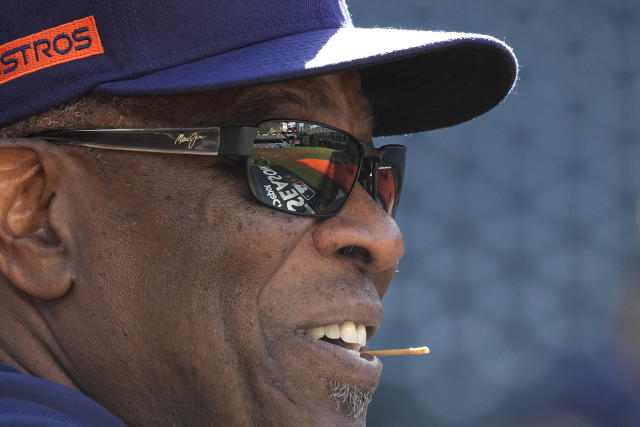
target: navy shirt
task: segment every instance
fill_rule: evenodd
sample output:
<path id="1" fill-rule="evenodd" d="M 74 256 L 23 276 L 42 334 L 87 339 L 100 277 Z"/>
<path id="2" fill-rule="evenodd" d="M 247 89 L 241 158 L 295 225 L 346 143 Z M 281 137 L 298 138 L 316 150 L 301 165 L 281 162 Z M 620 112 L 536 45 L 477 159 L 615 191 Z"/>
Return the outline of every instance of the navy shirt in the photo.
<path id="1" fill-rule="evenodd" d="M 123 427 L 125 424 L 94 401 L 79 391 L 39 378 L 22 374 L 12 367 L 0 365 L 0 426 L 14 426 L 27 427 L 42 426 L 53 427 L 86 426 Z"/>

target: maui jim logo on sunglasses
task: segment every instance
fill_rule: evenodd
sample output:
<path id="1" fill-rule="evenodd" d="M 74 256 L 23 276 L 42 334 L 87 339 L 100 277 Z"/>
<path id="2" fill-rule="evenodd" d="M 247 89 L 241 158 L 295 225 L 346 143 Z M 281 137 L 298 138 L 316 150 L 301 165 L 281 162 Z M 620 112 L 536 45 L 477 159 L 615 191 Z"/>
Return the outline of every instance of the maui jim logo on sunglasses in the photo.
<path id="1" fill-rule="evenodd" d="M 184 143 L 188 143 L 187 147 L 189 148 L 187 149 L 192 149 L 197 142 L 197 141 L 208 138 L 206 137 L 208 136 L 203 136 L 199 135 L 199 132 L 194 132 L 188 137 L 185 136 L 185 134 L 179 134 L 175 141 L 174 140 L 174 145 L 181 145 Z"/>
<path id="2" fill-rule="evenodd" d="M 40 70 L 60 64 L 77 60 L 104 53 L 104 51 L 93 15 L 85 18 L 42 31 L 7 43 L 0 46 L 0 85 L 17 78 Z"/>

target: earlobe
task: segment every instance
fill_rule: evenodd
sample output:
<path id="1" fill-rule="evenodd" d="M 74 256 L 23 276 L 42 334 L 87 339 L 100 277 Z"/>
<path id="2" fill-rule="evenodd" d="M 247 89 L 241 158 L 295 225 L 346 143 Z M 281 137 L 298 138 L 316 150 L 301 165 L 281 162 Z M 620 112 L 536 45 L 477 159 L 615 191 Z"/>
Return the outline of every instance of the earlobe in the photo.
<path id="1" fill-rule="evenodd" d="M 54 194 L 50 185 L 50 171 L 45 171 L 39 153 L 25 148 L 8 148 L 0 147 L 0 270 L 7 279 L 22 291 L 36 298 L 47 299 L 59 298 L 68 292 L 72 283 L 71 269 L 64 245 L 50 222 L 50 203 Z"/>

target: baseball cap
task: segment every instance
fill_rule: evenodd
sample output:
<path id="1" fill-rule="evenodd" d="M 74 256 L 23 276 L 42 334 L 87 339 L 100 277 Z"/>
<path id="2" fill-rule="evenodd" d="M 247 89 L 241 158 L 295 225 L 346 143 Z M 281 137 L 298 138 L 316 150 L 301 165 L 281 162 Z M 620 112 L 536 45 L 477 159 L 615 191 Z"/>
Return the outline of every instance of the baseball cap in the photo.
<path id="1" fill-rule="evenodd" d="M 500 102 L 511 91 L 517 76 L 517 61 L 510 47 L 496 38 L 479 34 L 354 27 L 344 0 L 123 0 L 22 0 L 2 3 L 4 20 L 0 32 L 0 127 L 46 110 L 89 92 L 128 96 L 180 94 L 274 82 L 349 69 L 360 69 L 364 93 L 370 98 L 374 112 L 374 136 L 380 136 L 429 130 L 458 124 L 484 113 Z"/>

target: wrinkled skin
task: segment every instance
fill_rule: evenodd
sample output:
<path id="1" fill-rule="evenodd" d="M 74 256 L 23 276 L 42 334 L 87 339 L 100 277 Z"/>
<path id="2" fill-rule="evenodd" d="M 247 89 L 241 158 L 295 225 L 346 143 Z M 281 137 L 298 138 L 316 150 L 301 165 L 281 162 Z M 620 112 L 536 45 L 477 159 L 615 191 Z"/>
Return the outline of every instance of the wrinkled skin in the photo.
<path id="1" fill-rule="evenodd" d="M 41 171 L 0 202 L 4 219 L 0 269 L 10 282 L 0 285 L 0 300 L 12 303 L 12 312 L 0 315 L 3 324 L 20 326 L 1 332 L 0 363 L 10 363 L 23 371 L 77 388 L 132 425 L 364 425 L 366 416 L 348 417 L 330 396 L 328 382 L 335 378 L 361 390 L 374 391 L 382 369 L 380 363 L 356 361 L 334 354 L 302 334 L 305 328 L 356 319 L 376 330 L 382 319 L 381 303 L 404 247 L 398 227 L 359 186 L 340 213 L 325 220 L 285 214 L 255 203 L 248 191 L 241 160 L 118 152 L 87 153 L 87 149 L 20 140 L 3 141 L 0 162 L 12 163 L 12 156 L 23 159 L 26 166 L 3 180 L 8 189 L 16 188 L 29 165 L 41 164 Z M 182 97 L 168 124 L 186 126 L 207 120 L 212 125 L 250 125 L 269 118 L 307 119 L 344 129 L 364 141 L 372 140 L 369 105 L 360 91 L 358 73 L 345 73 L 286 83 L 288 87 L 311 96 L 321 89 L 331 105 L 306 109 L 286 101 L 254 113 L 243 108 L 241 123 L 232 113 L 237 99 L 250 100 L 270 86 Z M 357 255 L 343 255 L 339 249 L 349 246 L 361 247 L 371 254 L 371 262 Z M 135 126 L 136 116 L 117 119 L 119 127 Z M 112 114 L 95 114 L 95 121 L 114 122 Z M 10 214 L 20 206 L 20 216 Z M 36 334 L 37 340 L 24 338 Z"/>

